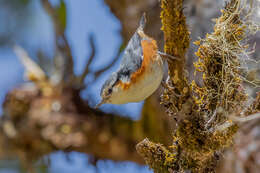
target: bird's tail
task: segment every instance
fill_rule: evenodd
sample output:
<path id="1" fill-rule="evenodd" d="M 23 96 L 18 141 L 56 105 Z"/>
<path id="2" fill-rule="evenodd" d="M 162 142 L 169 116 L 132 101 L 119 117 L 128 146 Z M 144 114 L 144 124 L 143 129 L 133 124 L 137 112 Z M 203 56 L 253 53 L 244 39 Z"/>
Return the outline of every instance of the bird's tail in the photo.
<path id="1" fill-rule="evenodd" d="M 145 27 L 146 23 L 146 13 L 144 12 L 140 20 L 138 30 L 143 31 Z"/>

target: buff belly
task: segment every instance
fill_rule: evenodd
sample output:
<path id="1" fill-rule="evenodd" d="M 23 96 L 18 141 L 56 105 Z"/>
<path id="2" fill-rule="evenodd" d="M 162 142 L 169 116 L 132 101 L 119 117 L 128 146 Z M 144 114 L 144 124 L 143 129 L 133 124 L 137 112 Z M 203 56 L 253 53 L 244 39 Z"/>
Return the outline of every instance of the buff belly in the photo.
<path id="1" fill-rule="evenodd" d="M 109 102 L 113 104 L 123 104 L 131 102 L 139 102 L 144 100 L 151 95 L 157 90 L 161 83 L 163 76 L 164 72 L 162 60 L 159 56 L 158 59 L 147 68 L 144 73 L 139 80 L 134 83 L 127 89 L 118 88 L 118 91 L 112 96 L 113 98 Z"/>

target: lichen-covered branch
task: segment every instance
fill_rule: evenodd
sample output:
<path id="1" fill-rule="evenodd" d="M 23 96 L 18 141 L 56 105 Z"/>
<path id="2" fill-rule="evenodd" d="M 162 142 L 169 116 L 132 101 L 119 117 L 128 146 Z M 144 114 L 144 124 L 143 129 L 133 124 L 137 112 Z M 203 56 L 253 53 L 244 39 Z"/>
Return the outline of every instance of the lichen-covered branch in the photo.
<path id="1" fill-rule="evenodd" d="M 183 105 L 187 100 L 189 96 L 189 89 L 187 81 L 187 75 L 185 69 L 185 54 L 189 46 L 189 40 L 190 42 L 189 33 L 186 24 L 186 20 L 183 11 L 183 0 L 173 0 L 175 1 L 167 0 L 162 0 L 161 3 L 162 10 L 161 13 L 162 29 L 164 33 L 164 42 L 165 40 L 164 50 L 166 53 L 180 58 L 182 60 L 176 60 L 172 62 L 168 62 L 169 68 L 169 74 L 170 78 L 166 84 L 166 87 L 162 96 L 162 102 L 166 108 L 175 110 L 172 112 L 176 112 L 180 111 Z M 168 97 L 170 94 L 170 98 Z"/>
<path id="2" fill-rule="evenodd" d="M 155 173 L 164 173 L 173 172 L 175 168 L 173 167 L 178 165 L 172 163 L 176 161 L 176 153 L 173 153 L 160 144 L 155 144 L 152 142 L 150 142 L 147 138 L 137 144 L 136 148 L 139 154 L 145 159 L 147 164 L 153 169 L 154 169 Z"/>
<path id="3" fill-rule="evenodd" d="M 57 87 L 49 88 L 48 96 L 45 94 L 34 85 L 27 84 L 10 92 L 6 97 L 3 107 L 4 111 L 4 115 L 1 119 L 0 138 L 0 145 L 2 149 L 0 153 L 13 152 L 24 159 L 38 159 L 45 155 L 58 150 L 69 151 L 75 151 L 90 154 L 97 159 L 109 159 L 117 161 L 132 161 L 143 164 L 143 161 L 135 150 L 135 145 L 144 138 L 148 137 L 153 140 L 166 144 L 169 144 L 171 129 L 171 125 L 168 118 L 159 116 L 161 114 L 151 114 L 149 117 L 149 111 L 144 111 L 140 120 L 136 121 L 119 115 L 104 113 L 89 107 L 87 103 L 80 98 L 79 94 L 80 90 L 74 89 L 72 87 L 64 88 Z"/>
<path id="4" fill-rule="evenodd" d="M 203 173 L 214 172 L 219 158 L 219 154 L 225 147 L 229 147 L 239 127 L 239 121 L 233 121 L 235 116 L 245 116 L 245 118 L 235 118 L 238 119 L 250 119 L 250 114 L 255 113 L 253 118 L 258 118 L 258 105 L 259 98 L 250 106 L 246 105 L 247 96 L 242 86 L 241 69 L 241 59 L 247 52 L 248 45 L 245 44 L 245 40 L 250 32 L 250 22 L 247 22 L 248 18 L 243 18 L 242 9 L 246 9 L 240 6 L 240 0 L 229 0 L 222 11 L 222 15 L 216 19 L 216 23 L 214 27 L 214 32 L 207 34 L 206 38 L 196 42 L 199 47 L 196 53 L 199 59 L 195 64 L 196 70 L 203 73 L 204 86 L 198 86 L 193 81 L 186 93 L 181 88 L 184 89 L 187 84 L 182 71 L 181 76 L 183 80 L 178 83 L 179 78 L 178 73 L 173 71 L 181 70 L 185 67 L 179 62 L 176 61 L 169 65 L 170 76 L 162 100 L 164 104 L 171 104 L 168 108 L 169 115 L 177 111 L 177 128 L 174 134 L 172 144 L 168 149 L 152 142 L 145 140 L 137 146 L 138 151 L 144 158 L 147 164 L 157 172 L 198 172 Z M 165 37 L 165 49 L 167 53 L 183 57 L 186 51 L 185 42 L 181 42 L 182 39 L 188 38 L 185 28 L 185 19 L 182 13 L 182 1 L 168 1 L 162 1 L 162 20 Z M 192 98 L 188 98 L 187 93 L 192 93 Z M 170 156 L 170 160 L 165 156 Z"/>

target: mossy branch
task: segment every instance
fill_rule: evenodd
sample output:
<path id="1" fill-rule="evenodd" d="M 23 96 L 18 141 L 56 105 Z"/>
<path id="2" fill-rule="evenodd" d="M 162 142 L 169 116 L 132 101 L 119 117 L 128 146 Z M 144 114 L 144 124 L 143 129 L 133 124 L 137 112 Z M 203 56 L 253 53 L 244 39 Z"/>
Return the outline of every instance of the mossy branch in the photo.
<path id="1" fill-rule="evenodd" d="M 136 148 L 139 154 L 145 159 L 147 164 L 153 169 L 154 169 L 155 173 L 164 173 L 173 172 L 175 164 L 172 163 L 176 161 L 176 154 L 173 154 L 175 153 L 169 151 L 168 149 L 163 146 L 159 144 L 155 144 L 152 142 L 151 142 L 146 138 L 136 146 Z"/>
<path id="2" fill-rule="evenodd" d="M 196 70 L 203 73 L 204 86 L 200 87 L 193 81 L 186 93 L 184 92 L 187 85 L 186 79 L 183 74 L 184 66 L 185 61 L 169 63 L 169 74 L 171 79 L 168 79 L 166 88 L 161 100 L 167 108 L 169 113 L 171 114 L 177 111 L 183 117 L 178 119 L 178 125 L 173 138 L 172 150 L 170 151 L 158 144 L 154 144 L 146 139 L 137 146 L 137 150 L 144 158 L 149 166 L 156 172 L 198 172 L 202 173 L 215 172 L 215 168 L 218 160 L 218 153 L 231 144 L 235 133 L 240 125 L 230 119 L 235 115 L 242 114 L 246 116 L 252 113 L 257 113 L 259 98 L 248 108 L 245 103 L 248 98 L 242 86 L 241 71 L 241 56 L 247 52 L 248 45 L 243 42 L 247 38 L 249 25 L 248 19 L 241 17 L 243 8 L 240 4 L 240 0 L 230 0 L 221 11 L 222 15 L 216 19 L 214 30 L 211 34 L 207 34 L 205 40 L 204 38 L 194 44 L 200 45 L 196 54 L 200 59 L 195 63 Z M 187 49 L 189 38 L 185 23 L 185 18 L 182 12 L 182 0 L 171 1 L 162 0 L 162 16 L 163 29 L 165 36 L 165 51 L 169 54 L 183 58 Z M 191 92 L 192 91 L 193 97 L 189 98 Z M 189 102 L 190 106 L 184 106 Z M 167 156 L 170 156 L 170 161 Z"/>
<path id="3" fill-rule="evenodd" d="M 141 164 L 145 163 L 135 150 L 135 145 L 147 136 L 152 140 L 165 144 L 170 144 L 170 138 L 172 129 L 169 117 L 161 116 L 161 111 L 154 105 L 158 102 L 150 99 L 145 103 L 143 112 L 140 120 L 133 120 L 129 118 L 114 114 L 104 113 L 99 110 L 91 108 L 80 96 L 80 90 L 69 87 L 61 89 L 56 87 L 49 88 L 50 92 L 46 92 L 47 88 L 40 90 L 37 85 L 28 86 L 28 84 L 8 92 L 3 105 L 4 114 L 0 120 L 0 151 L 1 157 L 12 154 L 16 154 L 30 163 L 50 153 L 60 150 L 67 152 L 74 151 L 90 154 L 97 159 L 110 159 L 116 161 L 132 161 Z M 154 109 L 147 109 L 154 106 Z"/>
<path id="4" fill-rule="evenodd" d="M 169 68 L 169 74 L 170 78 L 166 86 L 164 93 L 162 97 L 162 103 L 167 107 L 174 107 L 176 112 L 182 108 L 182 104 L 185 103 L 186 99 L 189 94 L 189 89 L 187 81 L 185 74 L 185 54 L 189 46 L 190 39 L 188 30 L 186 24 L 186 19 L 183 13 L 183 0 L 162 0 L 161 3 L 162 10 L 161 13 L 162 29 L 164 33 L 164 40 L 165 42 L 164 49 L 166 53 L 180 58 L 182 61 L 174 61 L 168 62 Z M 171 94 L 172 100 L 166 96 Z M 171 91 L 173 87 L 175 90 Z"/>

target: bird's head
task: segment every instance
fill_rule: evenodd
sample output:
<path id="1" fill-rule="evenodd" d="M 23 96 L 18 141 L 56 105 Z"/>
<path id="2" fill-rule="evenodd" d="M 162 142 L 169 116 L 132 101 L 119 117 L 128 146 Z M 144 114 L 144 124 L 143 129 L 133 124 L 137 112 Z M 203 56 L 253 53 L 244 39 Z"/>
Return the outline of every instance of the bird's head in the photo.
<path id="1" fill-rule="evenodd" d="M 111 101 L 112 96 L 118 91 L 115 86 L 117 84 L 118 80 L 118 76 L 116 72 L 114 72 L 114 74 L 113 72 L 107 80 L 106 80 L 101 89 L 100 95 L 102 99 L 100 103 L 96 106 L 97 108 L 101 106 L 101 105 L 106 103 L 110 103 Z"/>

